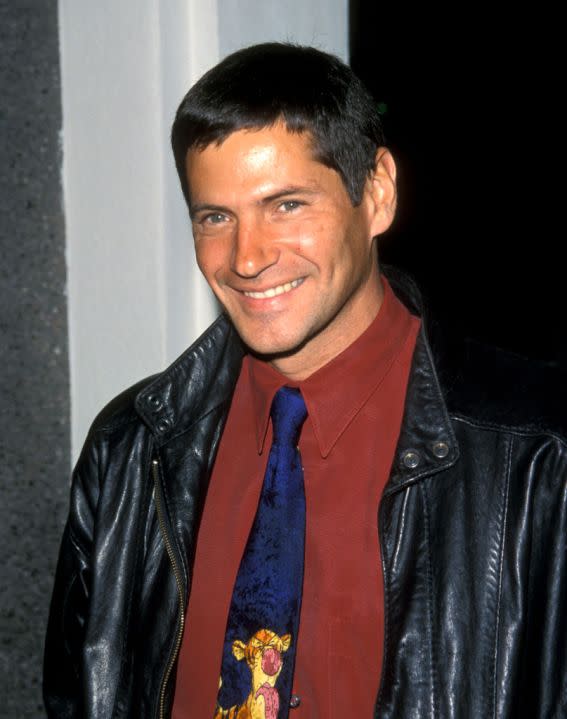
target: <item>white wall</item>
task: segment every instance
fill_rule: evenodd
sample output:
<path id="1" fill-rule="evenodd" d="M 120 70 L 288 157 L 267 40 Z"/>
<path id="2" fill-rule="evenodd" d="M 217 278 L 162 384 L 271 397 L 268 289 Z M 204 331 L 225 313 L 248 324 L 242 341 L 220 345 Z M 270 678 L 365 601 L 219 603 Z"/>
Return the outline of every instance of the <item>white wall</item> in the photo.
<path id="1" fill-rule="evenodd" d="M 228 0 L 96 0 L 60 0 L 59 7 L 63 111 L 63 178 L 67 244 L 73 458 L 77 455 L 91 420 L 103 404 L 128 385 L 167 366 L 213 319 L 217 308 L 195 265 L 189 226 L 169 147 L 169 132 L 175 109 L 189 86 L 216 61 L 233 50 L 255 42 L 289 40 L 317 46 L 347 57 L 347 0 Z"/>
<path id="2" fill-rule="evenodd" d="M 314 46 L 337 55 L 346 61 L 348 57 L 348 0 L 218 0 L 219 34 L 219 46 L 222 57 L 239 48 L 256 43 L 271 41 L 287 41 Z"/>

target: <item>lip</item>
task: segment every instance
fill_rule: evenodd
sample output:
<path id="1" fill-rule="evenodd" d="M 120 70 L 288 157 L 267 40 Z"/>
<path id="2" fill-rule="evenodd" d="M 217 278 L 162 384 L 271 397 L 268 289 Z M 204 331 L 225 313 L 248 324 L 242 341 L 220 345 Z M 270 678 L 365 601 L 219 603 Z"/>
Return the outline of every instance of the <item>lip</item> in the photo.
<path id="1" fill-rule="evenodd" d="M 248 300 L 257 301 L 263 301 L 277 299 L 289 294 L 302 285 L 305 279 L 304 276 L 293 280 L 281 283 L 260 289 L 251 290 L 242 288 L 237 290 Z"/>

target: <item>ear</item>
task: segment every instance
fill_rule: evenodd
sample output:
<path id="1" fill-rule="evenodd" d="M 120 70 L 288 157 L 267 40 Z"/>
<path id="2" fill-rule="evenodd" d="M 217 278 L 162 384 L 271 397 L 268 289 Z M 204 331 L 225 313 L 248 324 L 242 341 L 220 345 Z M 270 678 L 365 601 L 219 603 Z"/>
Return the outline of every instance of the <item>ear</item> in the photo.
<path id="1" fill-rule="evenodd" d="M 237 640 L 233 642 L 232 648 L 232 652 L 235 658 L 239 661 L 243 659 L 245 655 L 246 646 L 241 640 Z"/>
<path id="2" fill-rule="evenodd" d="M 286 634 L 281 637 L 281 644 L 282 648 L 281 651 L 284 652 L 288 650 L 291 643 L 291 636 L 290 634 Z"/>
<path id="3" fill-rule="evenodd" d="M 375 168 L 368 180 L 365 189 L 369 203 L 371 236 L 374 237 L 386 231 L 392 223 L 395 215 L 397 200 L 396 175 L 397 174 L 395 162 L 387 147 L 379 147 L 376 154 Z"/>

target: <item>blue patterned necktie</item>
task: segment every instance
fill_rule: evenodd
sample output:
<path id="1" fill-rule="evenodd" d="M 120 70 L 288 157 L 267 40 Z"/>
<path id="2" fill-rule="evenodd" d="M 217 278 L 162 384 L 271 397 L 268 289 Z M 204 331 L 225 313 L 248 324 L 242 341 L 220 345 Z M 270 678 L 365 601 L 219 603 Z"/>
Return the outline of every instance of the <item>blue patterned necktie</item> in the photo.
<path id="1" fill-rule="evenodd" d="M 302 425 L 307 413 L 304 401 L 299 390 L 283 386 L 274 397 L 271 409 L 273 438 L 258 507 L 237 575 L 228 616 L 221 669 L 220 686 L 214 717 L 218 719 L 222 717 L 260 716 L 266 719 L 285 719 L 288 714 L 293 679 L 302 592 L 305 536 L 305 497 L 302 465 L 297 444 Z"/>

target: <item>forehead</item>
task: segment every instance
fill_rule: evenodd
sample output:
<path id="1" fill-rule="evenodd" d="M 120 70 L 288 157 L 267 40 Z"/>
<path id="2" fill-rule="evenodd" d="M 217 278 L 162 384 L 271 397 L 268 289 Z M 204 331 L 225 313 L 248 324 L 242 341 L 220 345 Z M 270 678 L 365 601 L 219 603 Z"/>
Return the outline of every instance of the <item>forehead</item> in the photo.
<path id="1" fill-rule="evenodd" d="M 224 192 L 231 188 L 240 192 L 256 190 L 260 192 L 265 188 L 294 184 L 317 185 L 327 173 L 337 174 L 315 159 L 313 151 L 313 138 L 309 132 L 290 132 L 282 122 L 266 128 L 234 131 L 221 144 L 211 144 L 203 149 L 190 149 L 186 159 L 186 168 L 189 191 L 193 199 L 206 191 L 208 195 L 217 187 L 222 187 Z"/>

